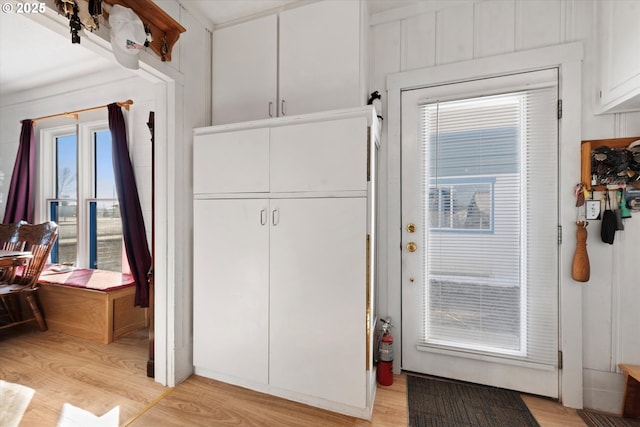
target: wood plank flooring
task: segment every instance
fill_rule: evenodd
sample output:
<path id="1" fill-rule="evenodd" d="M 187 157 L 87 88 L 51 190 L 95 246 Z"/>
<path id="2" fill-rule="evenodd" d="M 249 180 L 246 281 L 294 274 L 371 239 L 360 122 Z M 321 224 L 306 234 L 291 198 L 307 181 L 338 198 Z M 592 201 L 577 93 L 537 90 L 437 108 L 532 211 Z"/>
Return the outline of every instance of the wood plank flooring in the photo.
<path id="1" fill-rule="evenodd" d="M 29 325 L 0 333 L 0 379 L 33 387 L 36 391 L 19 427 L 40 427 L 55 426 L 63 404 L 67 402 L 99 415 L 119 404 L 121 427 L 249 426 L 254 427 L 274 426 L 281 427 L 315 426 L 332 427 L 367 426 L 372 427 L 399 427 L 407 424 L 406 375 L 396 375 L 392 387 L 378 387 L 372 422 L 344 416 L 211 380 L 194 375 L 173 389 L 164 387 L 146 377 L 147 340 L 144 331 L 133 333 L 107 345 L 92 342 L 49 331 L 44 333 Z M 552 400 L 524 395 L 523 399 L 542 427 L 581 427 L 586 426 L 574 411 Z"/>

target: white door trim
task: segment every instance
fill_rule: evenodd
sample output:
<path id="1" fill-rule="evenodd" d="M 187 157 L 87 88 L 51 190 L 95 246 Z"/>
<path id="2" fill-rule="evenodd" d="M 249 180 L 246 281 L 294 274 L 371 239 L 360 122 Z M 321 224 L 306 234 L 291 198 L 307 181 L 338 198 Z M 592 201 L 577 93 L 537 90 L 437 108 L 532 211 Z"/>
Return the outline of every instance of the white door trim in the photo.
<path id="1" fill-rule="evenodd" d="M 175 200 L 176 164 L 171 162 L 175 159 L 177 129 L 176 125 L 177 113 L 182 114 L 184 99 L 176 97 L 176 85 L 183 86 L 184 75 L 161 61 L 148 52 L 140 52 L 140 69 L 134 73 L 156 85 L 156 117 L 155 150 L 156 175 L 159 179 L 155 179 L 155 258 L 164 262 L 156 263 L 154 282 L 155 286 L 155 376 L 154 380 L 162 385 L 173 386 L 184 378 L 176 378 L 176 364 L 185 365 L 185 360 L 177 360 L 176 345 L 175 319 L 185 316 L 182 306 L 176 307 L 176 281 L 168 279 L 175 276 L 176 267 L 175 256 L 177 240 L 175 229 Z M 82 45 L 93 52 L 114 62 L 107 28 L 102 28 L 95 33 L 82 33 Z M 28 14 L 29 18 L 55 32 L 68 37 L 68 21 L 49 7 L 45 14 Z M 147 230 L 151 231 L 151 224 L 147 224 Z"/>
<path id="2" fill-rule="evenodd" d="M 553 67 L 560 67 L 560 97 L 563 101 L 563 115 L 559 127 L 560 161 L 559 182 L 559 194 L 566 195 L 568 189 L 573 188 L 576 177 L 580 176 L 580 161 L 579 150 L 581 138 L 582 70 L 583 47 L 581 42 L 566 44 L 512 53 L 394 74 L 387 76 L 388 126 L 387 144 L 382 145 L 387 151 L 387 219 L 388 265 L 386 278 L 388 290 L 388 313 L 392 319 L 402 319 L 401 302 L 401 208 L 400 194 L 401 164 L 400 146 L 401 136 L 401 91 L 405 89 L 458 82 Z M 559 325 L 560 348 L 563 354 L 563 368 L 560 374 L 560 399 L 565 406 L 581 408 L 583 400 L 582 373 L 582 306 L 575 303 L 582 301 L 582 287 L 571 279 L 571 261 L 574 249 L 570 243 L 564 243 L 560 249 L 559 302 L 560 306 Z M 573 232 L 575 225 L 575 214 L 574 199 L 564 196 L 559 202 L 560 222 L 567 234 Z M 394 322 L 394 335 L 398 341 L 402 335 L 399 322 Z M 401 343 L 397 342 L 396 360 L 402 360 Z M 399 371 L 401 363 L 395 363 L 395 369 Z"/>

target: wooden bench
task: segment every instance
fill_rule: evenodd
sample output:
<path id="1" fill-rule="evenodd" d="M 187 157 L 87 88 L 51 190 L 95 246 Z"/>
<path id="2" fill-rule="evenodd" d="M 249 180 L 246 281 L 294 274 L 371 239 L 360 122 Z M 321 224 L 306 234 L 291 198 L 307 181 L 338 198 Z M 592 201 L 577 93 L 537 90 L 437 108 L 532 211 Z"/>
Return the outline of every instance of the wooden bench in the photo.
<path id="1" fill-rule="evenodd" d="M 108 344 L 124 334 L 147 327 L 146 309 L 134 306 L 135 284 L 132 275 L 102 270 L 84 269 L 73 269 L 66 271 L 54 266 L 48 266 L 39 277 L 39 297 L 47 324 L 49 329 L 78 337 Z"/>
<path id="2" fill-rule="evenodd" d="M 640 417 L 640 365 L 618 364 L 619 368 L 625 373 L 625 380 L 626 384 L 624 397 L 623 412 L 623 417 L 628 418 L 633 418 Z"/>

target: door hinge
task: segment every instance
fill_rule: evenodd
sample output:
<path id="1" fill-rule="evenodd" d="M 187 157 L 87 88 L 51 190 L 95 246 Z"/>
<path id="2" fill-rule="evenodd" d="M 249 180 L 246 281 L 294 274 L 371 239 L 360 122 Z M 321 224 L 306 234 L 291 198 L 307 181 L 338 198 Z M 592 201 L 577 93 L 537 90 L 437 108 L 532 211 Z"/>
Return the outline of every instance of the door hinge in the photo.
<path id="1" fill-rule="evenodd" d="M 562 244 L 562 225 L 558 225 L 558 244 Z"/>
<path id="2" fill-rule="evenodd" d="M 563 103 L 561 99 L 558 100 L 557 109 L 557 115 L 558 119 L 561 119 L 563 114 Z"/>
<path id="3" fill-rule="evenodd" d="M 558 353 L 558 369 L 563 369 L 563 354 L 561 350 L 559 350 Z"/>

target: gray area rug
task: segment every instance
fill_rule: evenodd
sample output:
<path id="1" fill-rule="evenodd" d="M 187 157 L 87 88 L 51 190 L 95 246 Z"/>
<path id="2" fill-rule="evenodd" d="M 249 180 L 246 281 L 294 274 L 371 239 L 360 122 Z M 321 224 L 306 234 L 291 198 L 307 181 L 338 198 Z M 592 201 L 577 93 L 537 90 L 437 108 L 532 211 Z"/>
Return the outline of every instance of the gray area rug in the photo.
<path id="1" fill-rule="evenodd" d="M 578 410 L 577 413 L 585 422 L 590 427 L 640 427 L 640 418 L 630 419 L 632 418 L 624 418 L 620 417 L 587 410 Z"/>
<path id="2" fill-rule="evenodd" d="M 409 420 L 409 427 L 539 427 L 539 425 L 522 400 L 518 392 L 503 389 L 408 375 L 407 379 Z"/>

